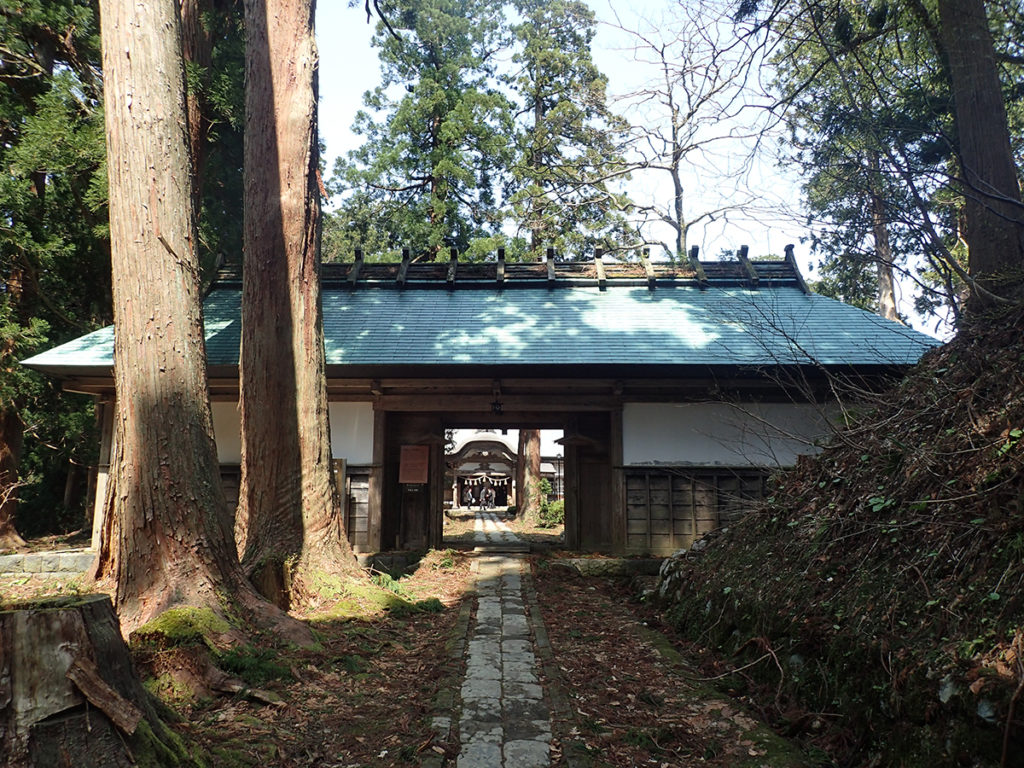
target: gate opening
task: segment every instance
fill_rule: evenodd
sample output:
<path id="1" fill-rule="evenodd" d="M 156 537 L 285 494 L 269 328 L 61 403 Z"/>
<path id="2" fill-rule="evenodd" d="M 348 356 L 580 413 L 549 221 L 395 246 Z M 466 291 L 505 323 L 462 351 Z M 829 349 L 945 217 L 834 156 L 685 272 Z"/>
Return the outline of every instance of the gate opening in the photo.
<path id="1" fill-rule="evenodd" d="M 560 429 L 534 429 L 528 424 L 516 428 L 484 426 L 461 426 L 445 428 L 445 467 L 442 526 L 444 547 L 461 549 L 515 544 L 523 548 L 557 548 L 565 545 L 565 454 L 560 441 L 565 433 Z"/>

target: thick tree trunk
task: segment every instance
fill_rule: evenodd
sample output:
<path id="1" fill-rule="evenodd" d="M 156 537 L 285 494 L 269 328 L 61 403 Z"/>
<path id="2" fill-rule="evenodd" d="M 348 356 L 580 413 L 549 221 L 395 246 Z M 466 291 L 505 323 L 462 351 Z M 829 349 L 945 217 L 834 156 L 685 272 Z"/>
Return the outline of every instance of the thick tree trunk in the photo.
<path id="1" fill-rule="evenodd" d="M 189 758 L 159 719 L 137 677 L 108 595 L 92 595 L 76 598 L 54 598 L 0 613 L 0 751 L 8 768 L 45 768 L 69 764 L 80 768 L 104 768 L 136 765 L 138 760 L 162 766 L 193 765 Z M 149 728 L 139 727 L 144 720 Z"/>
<path id="2" fill-rule="evenodd" d="M 983 0 L 938 0 L 941 33 L 947 56 L 955 103 L 955 115 L 965 208 L 966 230 L 964 234 L 969 248 L 969 272 L 981 290 L 972 289 L 967 310 L 977 312 L 993 305 L 986 292 L 1011 300 L 1024 300 L 1024 215 L 1018 178 L 1011 147 L 1006 112 L 996 64 L 994 47 Z"/>
<path id="3" fill-rule="evenodd" d="M 113 296 L 115 311 L 115 437 L 107 495 L 105 535 L 97 563 L 97 576 L 116 579 L 115 604 L 126 632 L 178 604 L 207 607 L 223 614 L 226 597 L 250 619 L 265 622 L 300 642 L 310 639 L 309 631 L 260 599 L 244 577 L 236 556 L 218 468 L 206 382 L 205 346 L 202 321 L 179 18 L 175 0 L 135 3 L 101 0 Z"/>
<path id="4" fill-rule="evenodd" d="M 241 377 L 242 455 L 240 514 L 247 523 L 243 562 L 251 575 L 279 600 L 287 599 L 286 563 L 294 563 L 298 578 L 313 570 L 356 568 L 342 529 L 340 504 L 332 477 L 319 276 L 320 204 L 317 177 L 317 54 L 313 34 L 313 6 L 310 0 L 246 0 L 245 262 L 243 271 Z"/>
<path id="5" fill-rule="evenodd" d="M 0 550 L 16 548 L 24 546 L 25 542 L 17 532 L 15 525 L 18 496 L 20 459 L 24 432 L 24 425 L 16 408 L 9 406 L 0 409 Z"/>
<path id="6" fill-rule="evenodd" d="M 535 429 L 520 429 L 519 434 L 517 473 L 517 491 L 518 503 L 517 516 L 523 519 L 537 520 L 541 504 L 540 487 L 541 452 L 540 447 L 540 431 Z"/>
<path id="7" fill-rule="evenodd" d="M 889 238 L 888 221 L 883 202 L 880 196 L 872 192 L 871 196 L 872 204 L 872 220 L 878 283 L 878 314 L 884 318 L 902 323 L 896 306 L 895 287 L 891 244 Z"/>

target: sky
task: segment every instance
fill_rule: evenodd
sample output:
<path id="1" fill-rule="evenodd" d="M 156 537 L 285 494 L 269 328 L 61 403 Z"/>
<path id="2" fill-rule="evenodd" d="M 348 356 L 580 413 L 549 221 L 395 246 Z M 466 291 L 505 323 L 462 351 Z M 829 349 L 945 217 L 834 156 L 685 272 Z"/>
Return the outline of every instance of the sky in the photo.
<path id="1" fill-rule="evenodd" d="M 335 158 L 358 146 L 358 138 L 349 130 L 361 105 L 364 93 L 379 84 L 379 66 L 375 50 L 369 45 L 375 25 L 367 23 L 363 7 L 349 7 L 346 0 L 322 0 L 318 3 L 316 23 L 320 56 L 320 134 L 326 145 L 327 172 L 332 171 Z M 663 0 L 589 0 L 599 22 L 593 48 L 595 63 L 609 78 L 608 94 L 616 110 L 625 110 L 626 104 L 616 99 L 656 73 L 634 60 L 632 40 L 615 29 L 617 21 L 629 28 L 657 29 L 668 4 Z M 799 262 L 805 267 L 810 258 L 805 247 L 798 243 L 809 233 L 797 223 L 760 210 L 755 217 L 730 215 L 728 221 L 719 216 L 715 221 L 691 229 L 689 244 L 700 246 L 702 258 L 715 258 L 723 249 L 734 250 L 743 244 L 749 245 L 752 259 L 772 253 L 780 256 L 786 243 L 796 243 Z M 692 210 L 719 208 L 724 201 L 742 199 L 743 194 L 724 186 L 714 170 L 732 165 L 744 154 L 739 147 L 733 156 L 727 150 L 705 160 L 704 168 L 692 170 L 688 181 L 693 190 L 688 199 Z M 752 174 L 757 206 L 768 200 L 793 201 L 799 195 L 795 179 L 787 178 L 768 158 Z M 669 176 L 662 180 L 653 172 L 635 176 L 627 189 L 635 199 L 670 199 Z M 667 241 L 672 237 L 667 229 L 656 234 Z M 633 119 L 642 119 L 644 115 L 634 112 Z"/>

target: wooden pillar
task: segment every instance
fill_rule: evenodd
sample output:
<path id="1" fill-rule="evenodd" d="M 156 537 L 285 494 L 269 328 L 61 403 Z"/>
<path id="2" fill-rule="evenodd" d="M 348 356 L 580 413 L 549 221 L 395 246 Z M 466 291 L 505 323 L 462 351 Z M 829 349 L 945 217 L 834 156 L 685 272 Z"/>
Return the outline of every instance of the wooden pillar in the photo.
<path id="1" fill-rule="evenodd" d="M 91 547 L 97 551 L 100 546 L 104 522 L 105 500 L 110 468 L 109 464 L 112 452 L 114 414 L 116 410 L 112 398 L 102 398 L 96 404 L 101 436 L 101 442 L 97 465 L 95 487 L 92 502 L 93 511 Z"/>
<path id="2" fill-rule="evenodd" d="M 431 447 L 430 466 L 430 504 L 428 526 L 428 547 L 437 549 L 441 548 L 443 541 L 443 517 L 445 482 L 444 442 L 443 438 L 439 441 L 434 441 Z"/>
<path id="3" fill-rule="evenodd" d="M 609 451 L 611 470 L 611 523 L 612 549 L 614 554 L 624 554 L 626 550 L 627 536 L 627 526 L 623 444 L 623 411 L 621 405 L 610 413 L 610 438 Z"/>
<path id="4" fill-rule="evenodd" d="M 380 552 L 382 548 L 381 534 L 382 530 L 382 500 L 384 481 L 384 473 L 386 434 L 386 412 L 374 409 L 372 460 L 369 476 L 368 502 L 367 542 L 368 552 Z"/>
<path id="5" fill-rule="evenodd" d="M 578 445 L 564 445 L 565 463 L 565 545 L 568 550 L 578 550 L 580 546 L 579 525 L 580 512 L 579 508 Z"/>

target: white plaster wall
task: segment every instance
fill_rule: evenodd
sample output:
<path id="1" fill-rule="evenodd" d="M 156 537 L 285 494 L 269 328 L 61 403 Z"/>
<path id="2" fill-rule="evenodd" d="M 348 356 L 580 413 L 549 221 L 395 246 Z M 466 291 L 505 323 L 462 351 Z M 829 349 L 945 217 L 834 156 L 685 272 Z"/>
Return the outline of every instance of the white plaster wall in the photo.
<path id="1" fill-rule="evenodd" d="M 372 403 L 360 402 L 330 402 L 329 409 L 332 457 L 340 459 L 345 459 L 349 465 L 371 464 L 373 459 L 373 432 L 374 416 Z"/>
<path id="2" fill-rule="evenodd" d="M 240 416 L 236 402 L 211 401 L 215 440 L 217 445 L 218 461 L 222 464 L 241 464 L 241 451 Z"/>
<path id="3" fill-rule="evenodd" d="M 624 405 L 623 416 L 624 464 L 629 465 L 669 464 L 699 466 L 790 466 L 794 464 L 798 455 L 814 453 L 819 449 L 813 444 L 828 434 L 827 417 L 821 406 L 806 404 L 732 404 L 717 402 L 670 404 L 628 403 Z"/>
<path id="4" fill-rule="evenodd" d="M 371 403 L 332 402 L 328 405 L 331 431 L 331 448 L 333 458 L 345 458 L 349 464 L 372 464 L 373 434 L 373 408 Z M 232 402 L 211 402 L 219 462 L 223 464 L 240 464 L 241 458 L 240 417 L 236 403 Z"/>

